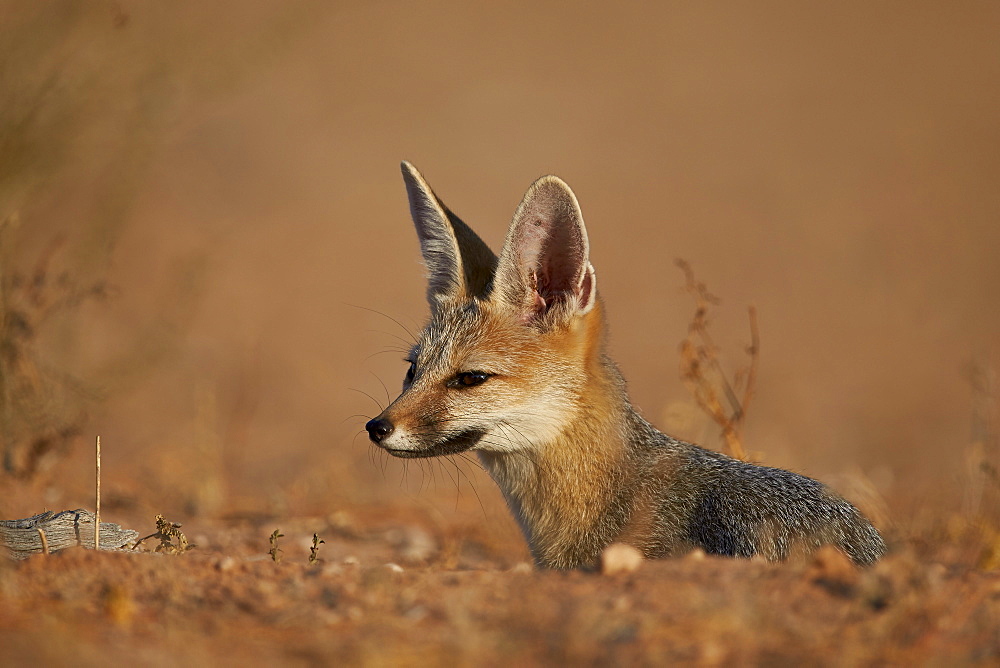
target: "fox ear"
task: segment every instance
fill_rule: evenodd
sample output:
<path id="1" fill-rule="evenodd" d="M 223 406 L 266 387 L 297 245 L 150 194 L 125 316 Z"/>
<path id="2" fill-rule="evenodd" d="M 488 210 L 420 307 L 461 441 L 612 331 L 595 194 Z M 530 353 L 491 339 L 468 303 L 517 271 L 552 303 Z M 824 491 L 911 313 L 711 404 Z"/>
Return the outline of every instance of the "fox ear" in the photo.
<path id="1" fill-rule="evenodd" d="M 494 290 L 502 299 L 515 308 L 523 322 L 536 322 L 555 310 L 565 317 L 589 313 L 596 301 L 596 274 L 589 260 L 589 244 L 580 207 L 574 194 L 567 184 L 556 176 L 545 176 L 535 182 L 529 189 L 514 215 L 497 267 Z"/>
<path id="2" fill-rule="evenodd" d="M 497 261 L 495 255 L 474 231 L 447 208 L 435 194 L 417 169 L 410 162 L 402 161 L 401 167 L 410 205 L 411 214 L 418 236 L 423 257 L 429 273 L 427 298 L 433 309 L 442 301 L 464 300 L 474 297 L 484 297 L 489 288 Z"/>

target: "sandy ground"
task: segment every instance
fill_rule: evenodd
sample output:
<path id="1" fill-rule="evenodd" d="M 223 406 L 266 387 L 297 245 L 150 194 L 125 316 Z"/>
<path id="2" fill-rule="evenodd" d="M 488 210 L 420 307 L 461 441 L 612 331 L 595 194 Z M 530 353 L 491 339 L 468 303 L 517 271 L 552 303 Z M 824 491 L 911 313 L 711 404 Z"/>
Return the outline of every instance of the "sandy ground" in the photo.
<path id="1" fill-rule="evenodd" d="M 778 564 L 690 555 L 686 558 L 644 563 L 636 572 L 605 576 L 598 573 L 537 571 L 524 562 L 511 563 L 506 550 L 470 535 L 441 536 L 419 525 L 378 525 L 377 519 L 340 515 L 333 519 L 286 520 L 279 564 L 265 553 L 270 524 L 252 521 L 203 524 L 205 544 L 183 555 L 104 553 L 75 548 L 50 556 L 38 556 L 0 571 L 0 615 L 5 664 L 41 661 L 48 665 L 107 665 L 108 661 L 150 665 L 240 665 L 276 662 L 282 665 L 432 665 L 656 664 L 965 665 L 989 665 L 1000 655 L 1000 576 L 901 548 L 872 568 L 859 573 L 838 551 L 824 552 L 802 562 Z M 309 564 L 310 528 L 325 537 L 316 563 Z M 359 534 L 355 522 L 370 527 Z"/>
<path id="2" fill-rule="evenodd" d="M 1000 90 L 999 11 L 995 2 L 844 2 L 822 8 L 795 2 L 649 4 L 316 2 L 0 2 L 0 336 L 1 518 L 93 505 L 92 439 L 102 435 L 104 518 L 151 534 L 157 512 L 181 523 L 198 548 L 184 555 L 68 553 L 0 566 L 0 638 L 4 663 L 209 662 L 394 663 L 867 663 L 988 664 L 998 660 L 1000 514 L 1000 262 Z M 743 438 L 755 459 L 820 478 L 857 503 L 887 535 L 893 553 L 864 574 L 825 561 L 775 565 L 707 559 L 649 563 L 629 576 L 532 572 L 522 537 L 491 480 L 469 460 L 400 463 L 372 450 L 361 426 L 395 395 L 406 369 L 401 352 L 425 317 L 424 277 L 397 167 L 402 158 L 417 164 L 446 203 L 496 247 L 525 188 L 539 175 L 556 172 L 571 184 L 583 205 L 600 290 L 610 318 L 610 346 L 645 417 L 678 437 L 721 449 L 720 429 L 696 407 L 680 379 L 678 350 L 695 308 L 673 259 L 683 257 L 721 300 L 710 325 L 730 374 L 746 364 L 747 306 L 758 309 L 761 364 Z M 283 562 L 268 560 L 268 535 L 283 531 Z M 324 538 L 318 566 L 306 563 L 312 533 Z"/>

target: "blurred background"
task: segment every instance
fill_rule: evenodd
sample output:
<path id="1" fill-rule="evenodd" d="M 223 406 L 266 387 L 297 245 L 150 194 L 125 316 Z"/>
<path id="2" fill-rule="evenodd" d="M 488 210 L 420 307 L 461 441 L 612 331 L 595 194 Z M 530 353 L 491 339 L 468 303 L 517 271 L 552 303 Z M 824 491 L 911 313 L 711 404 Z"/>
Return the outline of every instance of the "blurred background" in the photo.
<path id="1" fill-rule="evenodd" d="M 391 462 L 368 446 L 362 424 L 397 393 L 406 367 L 399 349 L 426 316 L 424 274 L 398 168 L 401 158 L 417 164 L 444 201 L 496 248 L 525 189 L 537 176 L 553 172 L 568 181 L 580 199 L 610 323 L 610 346 L 644 415 L 672 434 L 720 448 L 719 429 L 696 408 L 680 379 L 678 350 L 695 308 L 674 258 L 684 258 L 720 300 L 710 324 L 727 370 L 745 366 L 749 304 L 758 308 L 761 364 L 743 438 L 757 459 L 829 481 L 887 524 L 975 508 L 996 456 L 1000 326 L 1000 84 L 1000 5 L 994 2 L 689 3 L 451 2 L 3 2 L 0 8 L 0 234 L 3 472 L 0 515 L 10 518 L 90 504 L 93 437 L 102 435 L 106 513 L 172 517 L 413 512 L 447 526 L 486 526 L 519 556 L 527 553 L 492 481 L 468 462 Z"/>

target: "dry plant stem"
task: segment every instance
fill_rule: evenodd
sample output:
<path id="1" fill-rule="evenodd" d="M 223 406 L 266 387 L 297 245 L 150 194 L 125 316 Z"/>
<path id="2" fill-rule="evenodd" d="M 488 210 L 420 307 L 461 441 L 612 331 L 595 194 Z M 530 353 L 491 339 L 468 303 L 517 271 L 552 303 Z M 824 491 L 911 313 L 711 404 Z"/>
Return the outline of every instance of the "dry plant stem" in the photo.
<path id="1" fill-rule="evenodd" d="M 748 314 L 751 337 L 751 343 L 747 350 L 750 359 L 750 363 L 746 378 L 746 383 L 743 398 L 741 404 L 740 418 L 741 426 L 747 412 L 753 393 L 757 371 L 759 358 L 759 335 L 756 306 L 748 306 Z"/>
<path id="2" fill-rule="evenodd" d="M 100 436 L 96 436 L 96 497 L 95 520 L 95 526 L 94 549 L 99 551 L 100 547 L 99 537 L 100 533 L 101 492 L 101 453 Z"/>
<path id="3" fill-rule="evenodd" d="M 757 371 L 759 355 L 759 334 L 756 309 L 749 306 L 751 342 L 746 351 L 750 358 L 749 368 L 736 372 L 733 383 L 730 382 L 718 359 L 718 349 L 708 330 L 708 311 L 710 306 L 719 304 L 719 299 L 707 291 L 706 284 L 697 281 L 690 264 L 679 258 L 675 263 L 685 273 L 685 290 L 696 298 L 696 310 L 689 327 L 688 335 L 681 344 L 681 377 L 698 404 L 722 429 L 722 434 L 729 452 L 733 457 L 745 460 L 746 456 L 741 434 L 748 406 L 752 397 Z M 742 399 L 737 394 L 733 386 L 738 386 L 744 382 Z"/>
<path id="4" fill-rule="evenodd" d="M 41 542 L 43 554 L 50 554 L 47 537 L 43 529 L 39 527 L 37 530 Z"/>

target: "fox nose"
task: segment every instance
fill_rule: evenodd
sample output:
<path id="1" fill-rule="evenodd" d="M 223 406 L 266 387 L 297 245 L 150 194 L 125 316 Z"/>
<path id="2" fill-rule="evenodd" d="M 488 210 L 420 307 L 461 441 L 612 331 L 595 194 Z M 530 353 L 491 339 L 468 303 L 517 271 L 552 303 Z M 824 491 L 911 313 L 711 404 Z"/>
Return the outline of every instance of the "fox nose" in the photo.
<path id="1" fill-rule="evenodd" d="M 387 437 L 393 432 L 394 428 L 391 422 L 383 418 L 376 418 L 369 421 L 365 427 L 369 434 L 371 440 L 376 443 L 379 443 Z"/>

